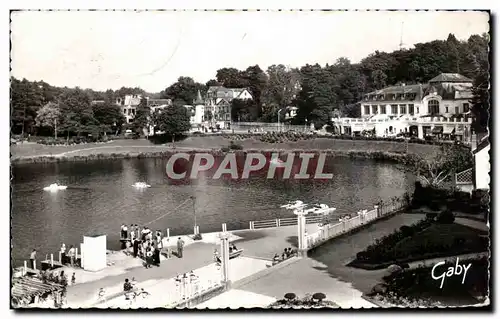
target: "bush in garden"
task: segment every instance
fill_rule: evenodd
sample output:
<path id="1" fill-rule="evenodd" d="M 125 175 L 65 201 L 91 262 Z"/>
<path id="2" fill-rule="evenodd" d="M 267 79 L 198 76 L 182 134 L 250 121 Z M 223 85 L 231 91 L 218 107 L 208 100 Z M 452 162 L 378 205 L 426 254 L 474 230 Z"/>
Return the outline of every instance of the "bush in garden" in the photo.
<path id="1" fill-rule="evenodd" d="M 450 224 L 454 222 L 455 218 L 454 214 L 450 211 L 449 210 L 445 210 L 438 215 L 437 220 L 438 223 L 446 224 Z"/>

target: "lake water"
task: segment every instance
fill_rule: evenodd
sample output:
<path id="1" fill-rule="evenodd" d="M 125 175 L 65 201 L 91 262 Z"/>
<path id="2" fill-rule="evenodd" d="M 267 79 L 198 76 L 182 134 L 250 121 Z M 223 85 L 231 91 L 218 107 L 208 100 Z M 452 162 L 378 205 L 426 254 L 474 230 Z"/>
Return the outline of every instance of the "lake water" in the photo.
<path id="1" fill-rule="evenodd" d="M 38 260 L 44 258 L 45 254 L 56 253 L 63 241 L 67 247 L 81 243 L 84 235 L 103 233 L 108 234 L 108 249 L 118 249 L 119 230 L 122 223 L 143 225 L 149 223 L 151 229 L 170 230 L 171 235 L 192 233 L 195 213 L 201 233 L 220 231 L 222 223 L 227 223 L 228 230 L 248 228 L 249 221 L 293 216 L 293 212 L 278 208 L 287 201 L 300 199 L 306 203 L 323 203 L 337 208 L 336 214 L 350 213 L 369 208 L 379 199 L 388 199 L 413 189 L 415 177 L 398 169 L 394 165 L 367 160 L 344 158 L 328 158 L 324 171 L 334 175 L 332 180 L 299 180 L 267 179 L 257 176 L 247 180 L 214 180 L 202 177 L 190 183 L 175 183 L 168 179 L 165 171 L 166 159 L 132 159 L 86 162 L 77 162 L 15 165 L 12 169 L 12 259 L 17 266 L 29 258 L 29 254 L 34 247 L 38 250 Z M 69 187 L 56 193 L 45 192 L 42 188 L 56 182 Z M 135 189 L 131 185 L 139 181 L 148 182 L 153 187 L 143 190 Z"/>

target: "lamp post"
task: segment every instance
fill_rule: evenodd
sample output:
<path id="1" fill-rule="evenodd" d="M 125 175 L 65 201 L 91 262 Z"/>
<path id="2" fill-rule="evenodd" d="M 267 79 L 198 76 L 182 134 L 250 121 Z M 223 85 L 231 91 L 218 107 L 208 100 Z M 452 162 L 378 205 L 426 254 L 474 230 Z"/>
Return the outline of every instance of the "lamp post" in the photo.
<path id="1" fill-rule="evenodd" d="M 285 109 L 287 108 L 285 107 L 286 108 L 282 108 L 277 111 L 278 123 L 277 121 L 278 125 L 278 131 L 281 131 L 280 126 L 280 112 Z"/>
<path id="2" fill-rule="evenodd" d="M 194 221 L 194 235 L 197 235 L 198 231 L 197 228 L 197 219 L 195 205 L 195 197 L 193 196 L 191 196 L 192 203 L 193 205 Z"/>
<path id="3" fill-rule="evenodd" d="M 308 120 L 306 117 L 305 122 L 305 127 L 304 131 L 306 131 L 307 130 L 307 126 Z"/>
<path id="4" fill-rule="evenodd" d="M 229 235 L 227 232 L 223 232 L 219 234 L 219 237 L 221 241 L 221 269 L 222 271 L 221 276 L 222 282 L 226 287 L 230 286 L 231 280 L 230 282 L 229 271 Z"/>

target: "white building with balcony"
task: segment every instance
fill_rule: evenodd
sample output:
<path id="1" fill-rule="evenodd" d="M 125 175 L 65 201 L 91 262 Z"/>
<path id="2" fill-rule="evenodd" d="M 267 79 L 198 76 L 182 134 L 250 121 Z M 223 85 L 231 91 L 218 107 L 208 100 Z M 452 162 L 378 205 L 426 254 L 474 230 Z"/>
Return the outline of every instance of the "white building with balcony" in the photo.
<path id="1" fill-rule="evenodd" d="M 207 92 L 206 100 L 202 100 L 200 95 L 200 101 L 206 106 L 205 111 L 207 113 L 211 112 L 211 115 L 205 115 L 205 122 L 212 122 L 206 124 L 222 129 L 229 128 L 231 120 L 231 101 L 235 99 L 246 100 L 252 100 L 253 98 L 249 90 L 245 88 L 227 88 L 220 86 L 210 86 Z"/>
<path id="2" fill-rule="evenodd" d="M 338 133 L 345 134 L 358 134 L 364 131 L 374 131 L 376 136 L 382 137 L 393 136 L 401 133 L 405 133 L 420 138 L 428 136 L 436 136 L 442 139 L 466 140 L 470 138 L 470 129 L 472 121 L 469 101 L 472 97 L 472 80 L 458 74 L 443 73 L 432 79 L 427 84 L 405 85 L 392 86 L 366 94 L 360 103 L 361 111 L 361 118 L 337 118 L 331 119 Z"/>
<path id="3" fill-rule="evenodd" d="M 116 100 L 116 104 L 121 107 L 122 112 L 125 117 L 126 121 L 127 124 L 133 123 L 134 118 L 136 113 L 137 107 L 140 103 L 142 99 L 142 95 L 125 95 L 125 96 L 117 98 Z"/>

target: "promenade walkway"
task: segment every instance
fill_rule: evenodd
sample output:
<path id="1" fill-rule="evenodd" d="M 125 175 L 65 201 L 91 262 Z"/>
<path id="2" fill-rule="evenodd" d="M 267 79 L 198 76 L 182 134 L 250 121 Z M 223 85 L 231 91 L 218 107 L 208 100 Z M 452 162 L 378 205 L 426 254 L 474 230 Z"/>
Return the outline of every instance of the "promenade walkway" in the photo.
<path id="1" fill-rule="evenodd" d="M 108 256 L 108 261 L 115 263 L 102 271 L 93 273 L 64 267 L 64 270 L 68 277 L 71 277 L 72 272 L 76 272 L 76 285 L 68 286 L 67 298 L 68 306 L 72 307 L 91 304 L 96 301 L 96 297 L 100 288 L 104 288 L 107 295 L 111 295 L 121 290 L 125 279 L 135 278 L 139 287 L 153 289 L 157 283 L 159 287 L 172 287 L 167 282 L 179 274 L 183 274 L 192 270 L 196 273 L 205 267 L 213 264 L 213 249 L 220 249 L 220 244 L 217 237 L 217 232 L 208 234 L 202 234 L 203 240 L 195 242 L 187 236 L 182 236 L 186 244 L 184 250 L 184 258 L 178 258 L 174 256 L 170 259 L 163 258 L 160 266 L 147 269 L 142 266 L 142 261 L 126 255 L 122 252 L 116 252 Z M 297 236 L 296 226 L 286 226 L 286 227 L 252 230 L 233 231 L 230 238 L 238 248 L 244 249 L 243 256 L 233 260 L 237 263 L 246 260 L 242 267 L 235 267 L 237 274 L 235 278 L 252 273 L 260 269 L 265 269 L 275 253 L 281 253 L 285 248 L 296 246 Z M 319 226 L 312 224 L 307 226 L 310 232 L 316 231 Z M 173 237 L 170 240 L 174 246 L 178 237 Z M 251 272 L 246 272 L 245 267 Z"/>

